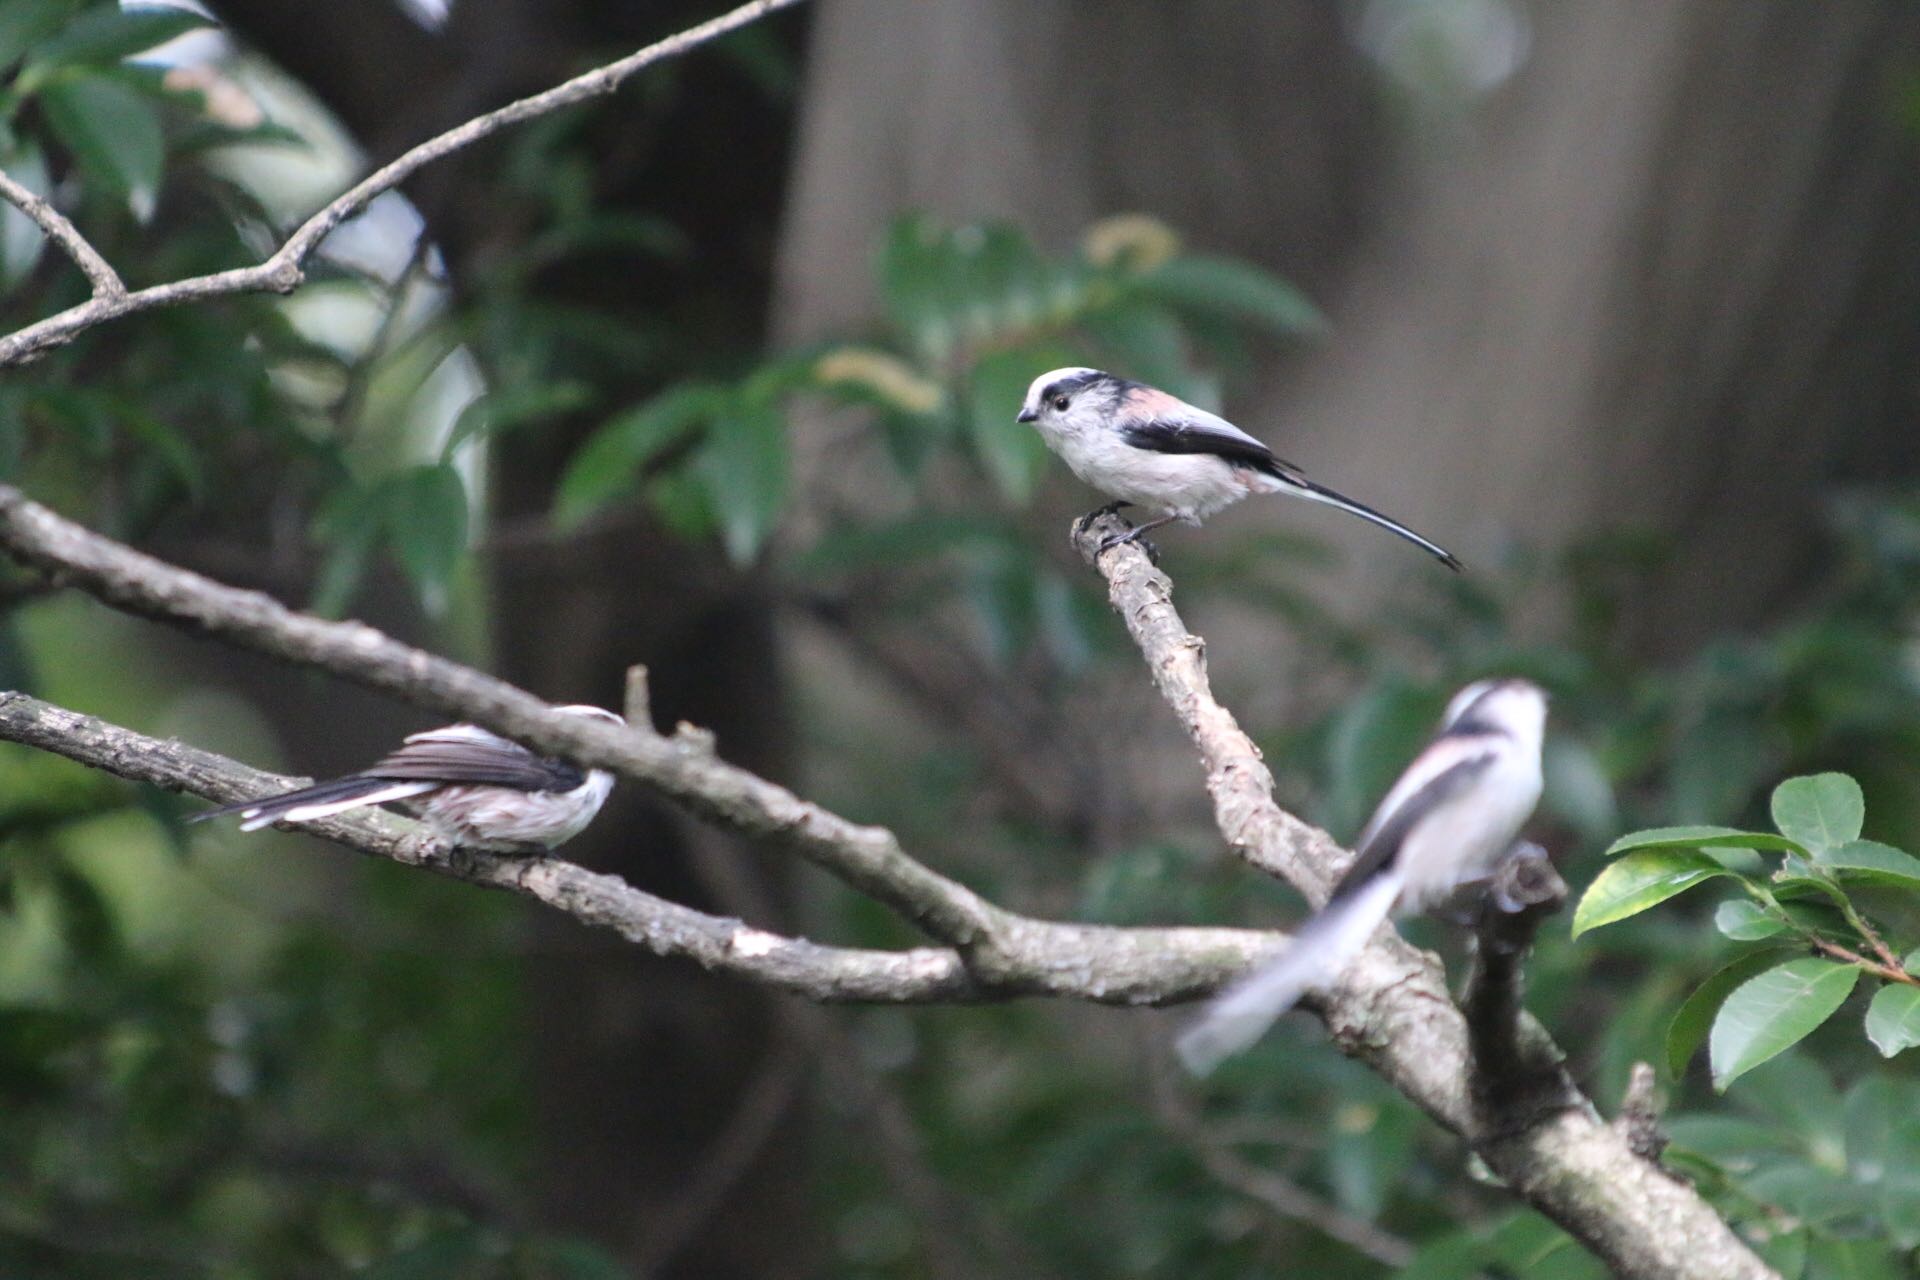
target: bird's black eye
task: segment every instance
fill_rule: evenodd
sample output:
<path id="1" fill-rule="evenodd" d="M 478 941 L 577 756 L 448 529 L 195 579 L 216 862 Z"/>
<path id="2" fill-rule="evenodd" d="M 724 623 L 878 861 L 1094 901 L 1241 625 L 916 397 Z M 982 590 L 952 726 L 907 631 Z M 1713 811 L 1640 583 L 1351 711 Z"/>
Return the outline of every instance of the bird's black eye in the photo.
<path id="1" fill-rule="evenodd" d="M 1069 407 L 1070 401 L 1069 397 L 1065 395 L 1059 395 L 1054 398 L 1052 402 L 1053 408 L 1057 411 L 1064 411 Z"/>

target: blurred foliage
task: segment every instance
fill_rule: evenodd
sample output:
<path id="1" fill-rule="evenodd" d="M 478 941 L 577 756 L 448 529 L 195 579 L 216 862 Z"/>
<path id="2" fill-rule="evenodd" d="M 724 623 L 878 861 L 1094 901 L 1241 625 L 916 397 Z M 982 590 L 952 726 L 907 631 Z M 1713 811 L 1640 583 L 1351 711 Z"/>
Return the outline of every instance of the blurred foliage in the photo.
<path id="1" fill-rule="evenodd" d="M 666 529 L 762 567 L 790 597 L 907 621 L 965 619 L 941 632 L 1036 702 L 1036 721 L 1066 720 L 1075 692 L 1139 674 L 1097 589 L 1036 514 L 1047 457 L 1012 417 L 1028 378 L 1060 363 L 1104 364 L 1212 405 L 1258 339 L 1299 340 L 1322 324 L 1305 298 L 1249 264 L 1197 254 L 1155 220 L 1118 215 L 1054 252 L 1009 229 L 904 217 L 883 233 L 874 268 L 880 318 L 869 332 L 766 357 L 740 336 L 752 325 L 557 302 L 534 283 L 556 271 L 609 276 L 686 259 L 690 239 L 666 219 L 604 209 L 579 113 L 544 119 L 504 138 L 495 198 L 523 231 L 452 289 L 404 202 L 387 201 L 340 233 L 300 294 L 157 312 L 102 329 L 0 383 L 0 472 L 104 530 L 145 543 L 240 545 L 246 572 L 336 613 L 385 568 L 442 617 L 484 606 L 471 548 L 491 532 L 482 489 L 492 450 L 514 433 L 581 432 L 538 537 L 559 541 L 641 509 Z M 183 841 L 172 804 L 16 749 L 0 767 L 0 1274 L 28 1276 L 617 1276 L 613 1258 L 528 1224 L 531 1141 L 516 905 L 379 864 L 321 883 L 285 842 Z M 1216 529 L 1181 553 L 1181 604 L 1252 610 L 1316 677 L 1262 743 L 1291 805 L 1351 835 L 1460 683 L 1494 672 L 1531 675 L 1556 694 L 1544 832 L 1577 883 L 1621 830 L 1685 823 L 1754 830 L 1779 779 L 1840 768 L 1858 781 L 1874 840 L 1920 848 L 1920 494 L 1858 493 L 1834 503 L 1835 566 L 1818 597 L 1759 633 L 1724 637 L 1671 665 L 1632 657 L 1636 597 L 1658 574 L 1660 545 L 1615 531 L 1551 559 L 1525 552 L 1460 581 L 1428 577 L 1350 622 L 1301 585 L 1323 558 L 1311 544 Z M 1170 1023 L 1144 1014 L 1033 1006 L 847 1013 L 865 1067 L 906 1102 L 926 1163 L 980 1218 L 953 1229 L 1004 1275 L 1369 1275 L 1386 1270 L 1214 1178 L 1196 1134 L 1415 1245 L 1418 1275 L 1577 1277 L 1596 1270 L 1557 1230 L 1474 1179 L 1458 1148 L 1380 1082 L 1295 1023 L 1196 1090 L 1155 1076 Z M 1777 820 L 1805 894 L 1726 854 L 1700 853 L 1745 895 L 1708 912 L 1696 893 L 1579 938 L 1546 937 L 1530 969 L 1531 1003 L 1605 1105 L 1640 1058 L 1668 1064 L 1674 1160 L 1792 1277 L 1907 1275 L 1916 1241 L 1920 1100 L 1907 1055 L 1886 1061 L 1838 1018 L 1721 1080 L 1676 1050 L 1758 977 L 1830 962 L 1768 949 L 1779 938 L 1859 938 L 1840 900 L 1902 941 L 1920 932 L 1892 897 L 1831 863 L 1797 817 Z M 77 0 L 9 0 L 0 10 L 0 166 L 58 202 L 136 285 L 254 262 L 287 228 L 286 171 L 346 174 L 355 164 L 297 102 L 248 91 L 243 58 L 172 68 L 128 58 L 201 20 Z M 1011 906 L 1118 923 L 1287 920 L 1288 896 L 1203 847 L 1161 834 L 1090 856 L 1084 828 L 980 810 L 1002 744 L 954 732 L 917 754 L 878 743 L 839 706 L 804 720 L 853 769 L 826 798 L 890 823 Z M 849 1114 L 820 1127 L 814 1188 L 837 1276 L 918 1278 L 941 1230 Z M 87 666 L 101 624 L 53 613 L 27 591 L 0 612 L 0 677 L 130 720 L 170 723 L 178 693 L 124 641 Z M 85 283 L 15 211 L 0 211 L 0 296 L 12 325 L 82 301 Z M 872 902 L 828 888 L 810 925 L 832 939 L 893 945 L 904 933 Z M 1704 870 L 1672 832 L 1619 849 L 1618 867 Z M 766 94 L 791 91 L 778 51 L 749 39 L 734 51 Z M 796 457 L 789 419 L 806 413 L 838 427 L 828 459 Z M 1891 1045 L 1909 1019 L 1840 991 L 1826 1013 L 1853 999 Z M 798 487 L 823 475 L 833 484 L 795 520 Z M 637 84 L 639 122 L 670 80 Z"/>

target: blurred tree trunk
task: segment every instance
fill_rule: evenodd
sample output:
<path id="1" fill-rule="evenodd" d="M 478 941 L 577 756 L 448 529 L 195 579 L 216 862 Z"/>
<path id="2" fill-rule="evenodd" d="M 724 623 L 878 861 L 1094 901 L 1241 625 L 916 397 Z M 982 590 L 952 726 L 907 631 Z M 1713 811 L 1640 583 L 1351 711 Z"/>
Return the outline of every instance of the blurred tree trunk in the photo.
<path id="1" fill-rule="evenodd" d="M 810 68 L 776 321 L 783 334 L 812 336 L 866 312 L 870 237 L 894 210 L 923 206 L 954 216 L 1011 216 L 1056 243 L 1092 216 L 1132 208 L 1158 213 L 1203 247 L 1245 254 L 1303 283 L 1333 313 L 1334 336 L 1307 357 L 1273 361 L 1258 396 L 1230 406 L 1237 418 L 1318 475 L 1404 517 L 1487 569 L 1508 538 L 1551 546 L 1604 525 L 1654 528 L 1677 548 L 1643 603 L 1643 643 L 1662 652 L 1761 617 L 1819 570 L 1819 497 L 1835 482 L 1920 470 L 1920 163 L 1909 118 L 1919 12 L 1902 0 L 1759 8 L 1702 0 L 1655 6 L 1535 4 L 1530 58 L 1464 127 L 1415 149 L 1383 146 L 1336 6 L 1091 0 L 961 0 L 936 6 L 824 0 Z M 1354 554 L 1339 572 L 1342 594 L 1361 599 L 1408 570 L 1404 547 L 1269 503 L 1261 518 L 1307 523 Z"/>
<path id="2" fill-rule="evenodd" d="M 780 1058 L 766 996 L 542 914 L 536 917 L 529 997 L 541 1171 L 534 1188 L 547 1228 L 584 1234 L 662 1275 L 757 1278 L 813 1274 L 801 1110 L 789 1107 L 758 1144 L 717 1143 L 770 1062 Z M 509 436 L 493 455 L 495 520 L 536 535 L 508 540 L 494 562 L 496 664 L 503 675 L 551 699 L 618 705 L 625 669 L 636 662 L 652 667 L 656 718 L 668 725 L 681 718 L 714 729 L 728 758 L 773 778 L 784 775 L 789 752 L 770 611 L 761 583 L 635 519 L 585 538 L 551 543 L 538 535 L 558 472 L 592 419 L 562 429 Z M 636 140 L 631 94 L 658 87 L 652 78 L 591 117 L 599 205 L 668 218 L 695 246 L 683 265 L 589 270 L 564 265 L 536 283 L 544 299 L 603 311 L 612 318 L 688 317 L 690 331 L 722 351 L 753 341 L 766 306 L 773 226 L 781 196 L 788 118 L 743 94 L 740 74 L 707 50 L 654 74 L 678 78 L 665 126 Z M 710 0 L 634 5 L 614 0 L 458 0 L 443 31 L 377 43 L 349 34 L 351 14 L 289 21 L 281 0 L 223 0 L 221 11 L 243 37 L 293 70 L 359 134 L 377 162 L 438 130 L 712 15 Z M 457 289 L 534 232 L 488 194 L 501 147 L 485 147 L 426 172 L 408 191 L 425 215 Z M 626 789 L 569 854 L 677 901 L 723 911 L 694 865 L 678 817 Z M 728 1162 L 720 1198 L 692 1216 L 682 1196 L 714 1159 Z M 596 385 L 600 404 L 618 406 L 657 390 L 638 369 L 624 385 Z M 789 43 L 799 30 L 791 20 L 769 28 Z M 390 13 L 386 0 L 352 0 Z"/>

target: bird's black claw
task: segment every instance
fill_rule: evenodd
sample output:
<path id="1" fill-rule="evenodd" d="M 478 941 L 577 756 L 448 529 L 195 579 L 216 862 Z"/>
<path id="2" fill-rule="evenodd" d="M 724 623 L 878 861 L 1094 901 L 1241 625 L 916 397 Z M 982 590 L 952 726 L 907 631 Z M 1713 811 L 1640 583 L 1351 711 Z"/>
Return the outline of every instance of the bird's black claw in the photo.
<path id="1" fill-rule="evenodd" d="M 1076 540 L 1085 533 L 1093 523 L 1104 516 L 1114 514 L 1133 505 L 1124 501 L 1115 501 L 1089 512 L 1075 520 L 1071 528 L 1070 539 Z M 1106 549 L 1103 545 L 1102 550 Z"/>

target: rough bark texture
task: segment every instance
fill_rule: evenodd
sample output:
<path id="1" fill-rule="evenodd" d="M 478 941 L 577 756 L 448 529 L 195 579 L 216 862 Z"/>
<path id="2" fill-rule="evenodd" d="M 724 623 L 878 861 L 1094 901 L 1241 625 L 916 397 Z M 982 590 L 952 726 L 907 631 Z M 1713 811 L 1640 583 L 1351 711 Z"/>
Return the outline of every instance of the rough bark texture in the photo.
<path id="1" fill-rule="evenodd" d="M 0 485 L 0 545 L 12 558 L 119 607 L 380 688 L 618 774 L 675 799 L 708 822 L 808 858 L 951 945 L 950 957 L 877 959 L 867 952 L 829 958 L 849 965 L 897 965 L 891 976 L 914 998 L 955 997 L 955 962 L 973 985 L 998 994 L 1052 994 L 1132 1004 L 1212 991 L 1259 953 L 1251 935 L 1222 931 L 1104 929 L 1034 920 L 999 909 L 913 859 L 889 831 L 855 825 L 719 759 L 697 729 L 666 738 L 642 723 L 624 729 L 558 714 L 506 683 L 397 643 L 360 624 L 323 622 L 164 564 L 76 527 Z M 1637 1153 L 1628 1128 L 1607 1125 L 1567 1076 L 1549 1035 L 1519 1010 L 1517 955 L 1481 984 L 1474 1027 L 1450 999 L 1439 960 L 1390 936 L 1365 950 L 1334 989 L 1314 1001 L 1335 1040 L 1471 1146 L 1507 1184 L 1624 1276 L 1694 1280 L 1772 1275 L 1698 1196 Z M 1171 584 L 1136 545 L 1097 553 L 1100 538 L 1125 526 L 1108 516 L 1081 532 L 1081 553 L 1107 577 L 1111 599 L 1200 755 L 1220 831 L 1258 867 L 1280 869 L 1317 900 L 1349 856 L 1328 837 L 1279 808 L 1257 750 L 1211 693 L 1199 638 L 1189 635 L 1171 602 Z M 646 940 L 663 914 L 683 926 L 687 953 L 735 963 L 785 951 L 785 941 L 726 922 L 695 920 L 612 879 L 583 883 L 577 868 L 425 851 L 406 860 L 478 870 L 467 877 L 519 888 L 618 928 L 625 919 Z M 139 738 L 15 694 L 0 700 L 0 737 L 14 737 L 126 775 L 232 798 L 246 780 L 227 762 Z M 1523 1074 L 1551 1084 L 1508 1095 L 1481 1082 Z M 550 876 L 572 879 L 576 897 L 553 891 Z"/>

